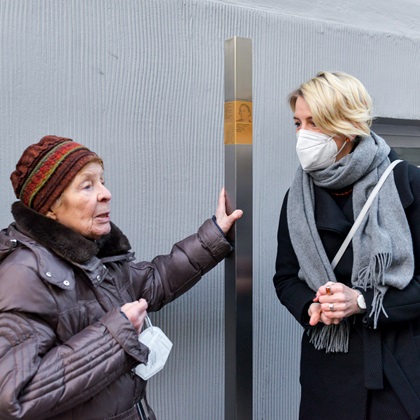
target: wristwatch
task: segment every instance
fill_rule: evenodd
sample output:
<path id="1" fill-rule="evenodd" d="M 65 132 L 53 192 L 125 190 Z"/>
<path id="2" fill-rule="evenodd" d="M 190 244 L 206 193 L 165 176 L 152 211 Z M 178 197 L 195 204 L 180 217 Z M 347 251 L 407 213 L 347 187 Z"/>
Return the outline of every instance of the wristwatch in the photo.
<path id="1" fill-rule="evenodd" d="M 365 299 L 363 295 L 360 291 L 356 290 L 358 294 L 357 299 L 357 304 L 359 308 L 361 311 L 365 311 L 366 309 L 366 303 Z"/>

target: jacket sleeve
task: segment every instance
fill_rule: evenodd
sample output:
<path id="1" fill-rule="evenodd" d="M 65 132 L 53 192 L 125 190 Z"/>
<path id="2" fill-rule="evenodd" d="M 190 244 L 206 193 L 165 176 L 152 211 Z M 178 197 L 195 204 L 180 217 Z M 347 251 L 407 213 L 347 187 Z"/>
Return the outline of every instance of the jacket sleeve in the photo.
<path id="1" fill-rule="evenodd" d="M 198 232 L 176 243 L 169 254 L 155 257 L 151 262 L 143 262 L 131 265 L 134 291 L 137 298 L 143 297 L 148 301 L 149 311 L 157 311 L 163 306 L 186 292 L 200 280 L 202 276 L 213 268 L 231 252 L 232 247 L 214 221 L 208 218 L 198 230 Z"/>
<path id="2" fill-rule="evenodd" d="M 288 192 L 284 199 L 281 211 L 278 232 L 278 244 L 276 262 L 276 272 L 273 279 L 275 289 L 278 297 L 281 302 L 304 328 L 309 327 L 309 318 L 307 311 L 315 295 L 314 291 L 303 281 L 299 279 L 298 275 L 299 269 L 299 264 L 291 242 L 289 232 L 287 220 L 287 208 Z"/>
<path id="3" fill-rule="evenodd" d="M 415 167 L 406 165 L 407 173 L 403 178 L 408 184 L 404 190 L 411 191 L 410 195 L 411 199 L 409 204 L 405 209 L 405 211 L 410 229 L 412 238 L 415 268 L 413 277 L 410 283 L 402 290 L 390 287 L 386 293 L 383 302 L 386 315 L 381 312 L 378 322 L 378 327 L 400 322 L 415 320 L 420 318 L 420 170 Z M 368 308 L 369 308 L 373 298 L 373 293 L 370 291 L 364 293 Z M 373 318 L 367 314 L 364 318 L 364 324 L 369 327 L 373 327 Z M 398 168 L 398 165 L 395 170 L 399 169 L 401 172 L 405 167 Z"/>
<path id="4" fill-rule="evenodd" d="M 16 267 L 14 272 L 2 273 L 2 284 L 1 293 L 5 292 L 3 286 L 5 278 L 15 275 L 28 281 L 35 280 L 44 291 L 35 290 L 31 297 L 34 306 L 40 297 L 45 302 L 43 313 L 30 312 L 31 303 L 27 295 L 27 289 L 21 290 L 19 282 L 11 293 L 16 303 L 14 311 L 10 306 L 0 311 L 0 419 L 38 419 L 56 415 L 88 400 L 136 365 L 147 361 L 148 349 L 137 341 L 137 335 L 130 322 L 119 312 L 119 308 L 112 309 L 95 323 L 77 333 L 64 343 L 58 343 L 52 324 L 45 319 L 50 319 L 55 307 L 53 300 L 49 301 L 49 295 L 40 279 L 36 279 L 36 273 L 24 266 Z M 19 307 L 20 302 L 26 302 L 28 308 L 26 313 Z"/>

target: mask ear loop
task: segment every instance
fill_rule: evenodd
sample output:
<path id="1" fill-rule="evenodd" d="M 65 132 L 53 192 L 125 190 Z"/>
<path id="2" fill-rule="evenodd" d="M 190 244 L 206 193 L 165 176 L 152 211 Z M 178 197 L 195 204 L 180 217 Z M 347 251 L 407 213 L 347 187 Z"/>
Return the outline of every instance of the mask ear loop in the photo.
<path id="1" fill-rule="evenodd" d="M 332 157 L 335 158 L 341 153 L 341 152 L 347 144 L 347 143 L 351 142 L 351 139 L 350 138 L 346 138 L 343 144 L 336 154 Z"/>

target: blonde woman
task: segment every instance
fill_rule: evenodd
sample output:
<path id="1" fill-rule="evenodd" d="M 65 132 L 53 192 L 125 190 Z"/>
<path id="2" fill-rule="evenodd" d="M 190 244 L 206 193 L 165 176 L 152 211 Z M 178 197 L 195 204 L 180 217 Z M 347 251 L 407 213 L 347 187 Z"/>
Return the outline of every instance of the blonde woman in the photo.
<path id="1" fill-rule="evenodd" d="M 400 162 L 389 176 L 334 271 L 331 263 L 372 190 L 387 167 L 398 157 L 383 139 L 370 130 L 372 115 L 372 101 L 364 86 L 353 76 L 340 72 L 321 72 L 290 94 L 289 100 L 296 128 L 296 149 L 300 165 L 282 206 L 278 234 L 278 248 L 274 285 L 279 299 L 303 327 L 300 380 L 301 384 L 300 419 L 420 419 L 420 170 L 406 162 Z"/>

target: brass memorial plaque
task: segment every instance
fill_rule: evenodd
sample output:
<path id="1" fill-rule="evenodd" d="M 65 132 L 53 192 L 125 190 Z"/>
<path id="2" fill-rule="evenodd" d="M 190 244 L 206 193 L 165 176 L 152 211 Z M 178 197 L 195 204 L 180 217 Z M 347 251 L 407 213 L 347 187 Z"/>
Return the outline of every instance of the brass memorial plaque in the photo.
<path id="1" fill-rule="evenodd" d="M 224 144 L 252 144 L 252 102 L 236 100 L 235 101 L 225 102 L 224 109 Z"/>

